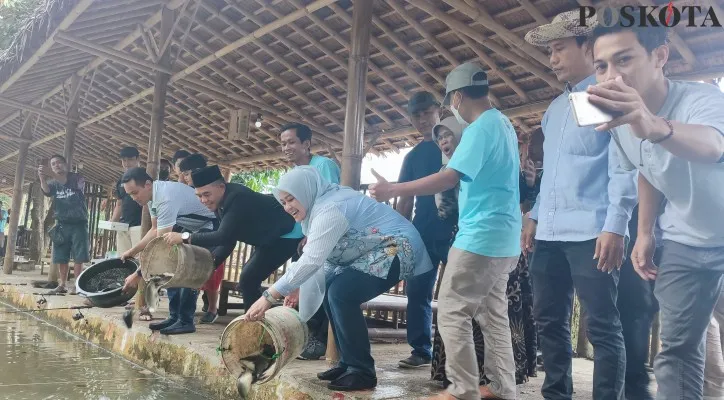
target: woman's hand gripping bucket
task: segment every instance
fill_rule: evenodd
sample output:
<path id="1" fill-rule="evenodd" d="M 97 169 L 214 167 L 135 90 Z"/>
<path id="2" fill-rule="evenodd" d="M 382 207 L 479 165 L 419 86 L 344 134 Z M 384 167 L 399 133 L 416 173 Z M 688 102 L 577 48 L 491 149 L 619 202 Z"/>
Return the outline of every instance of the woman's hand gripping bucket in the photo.
<path id="1" fill-rule="evenodd" d="M 264 320 L 253 322 L 244 320 L 243 316 L 235 318 L 224 330 L 219 348 L 224 364 L 231 374 L 238 377 L 237 388 L 242 398 L 247 398 L 253 384 L 262 384 L 270 381 L 275 378 L 284 367 L 302 353 L 309 337 L 308 325 L 303 322 L 296 310 L 286 307 L 275 307 L 266 312 Z"/>

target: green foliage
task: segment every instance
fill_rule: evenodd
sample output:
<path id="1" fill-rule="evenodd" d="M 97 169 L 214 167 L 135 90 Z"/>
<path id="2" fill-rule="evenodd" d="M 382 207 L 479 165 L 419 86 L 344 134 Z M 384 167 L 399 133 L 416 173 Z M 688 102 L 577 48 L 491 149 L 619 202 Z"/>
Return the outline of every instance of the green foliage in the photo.
<path id="1" fill-rule="evenodd" d="M 35 10 L 45 0 L 5 0 L 0 2 L 0 51 L 7 49 L 10 45 L 14 37 L 20 28 L 24 25 L 28 18 L 32 16 Z"/>
<path id="2" fill-rule="evenodd" d="M 285 171 L 280 169 L 273 170 L 269 169 L 270 170 L 237 173 L 232 175 L 231 180 L 232 183 L 240 183 L 259 193 L 270 193 L 274 186 L 275 187 L 278 182 L 279 178 L 283 175 Z"/>

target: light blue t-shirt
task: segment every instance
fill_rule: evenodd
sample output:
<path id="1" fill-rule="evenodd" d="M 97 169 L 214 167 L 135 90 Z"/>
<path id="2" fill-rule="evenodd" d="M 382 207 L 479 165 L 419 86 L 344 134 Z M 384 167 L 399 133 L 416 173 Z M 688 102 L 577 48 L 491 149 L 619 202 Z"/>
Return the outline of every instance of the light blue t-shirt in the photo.
<path id="1" fill-rule="evenodd" d="M 309 165 L 317 169 L 321 176 L 332 183 L 340 184 L 340 169 L 336 162 L 326 157 L 316 155 L 312 155 Z M 304 237 L 301 225 L 296 223 L 292 232 L 291 232 L 281 237 L 284 238 L 291 238 L 295 239 Z"/>
<path id="2" fill-rule="evenodd" d="M 8 216 L 8 214 L 6 210 L 0 210 L 0 233 L 4 233 Z M 3 244 L 1 243 L 0 243 L 1 246 Z"/>
<path id="3" fill-rule="evenodd" d="M 340 184 L 340 169 L 336 162 L 326 157 L 321 156 L 317 155 L 312 155 L 309 165 L 317 169 L 320 174 L 326 179 L 332 183 Z"/>
<path id="4" fill-rule="evenodd" d="M 510 120 L 497 109 L 490 109 L 483 113 L 466 129 L 447 167 L 458 171 L 461 175 L 459 202 L 459 216 L 458 231 L 453 247 L 480 255 L 491 257 L 514 257 L 521 254 L 520 242 L 522 219 L 519 204 L 519 177 L 520 169 L 517 137 Z"/>

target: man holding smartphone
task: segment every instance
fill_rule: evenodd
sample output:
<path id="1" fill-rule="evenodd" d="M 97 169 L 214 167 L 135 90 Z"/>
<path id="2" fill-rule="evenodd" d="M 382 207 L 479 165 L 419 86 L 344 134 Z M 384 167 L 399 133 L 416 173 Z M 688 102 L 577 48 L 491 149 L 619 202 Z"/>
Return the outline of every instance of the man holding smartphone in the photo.
<path id="1" fill-rule="evenodd" d="M 623 171 L 619 166 L 615 145 L 607 135 L 602 135 L 591 127 L 578 127 L 569 102 L 569 94 L 584 91 L 588 85 L 595 84 L 595 75 L 586 38 L 592 28 L 580 27 L 578 10 L 557 15 L 551 23 L 530 31 L 525 38 L 531 44 L 549 47 L 551 65 L 559 81 L 566 82 L 566 90 L 552 102 L 542 119 L 542 130 L 545 137 L 542 181 L 535 205 L 526 219 L 521 245 L 524 251 L 533 252 L 530 267 L 534 296 L 534 315 L 538 329 L 546 376 L 542 389 L 543 397 L 554 399 L 571 399 L 573 394 L 572 369 L 572 352 L 569 325 L 574 288 L 586 312 L 587 335 L 594 348 L 594 399 L 623 399 L 626 356 L 621 323 L 616 303 L 619 269 L 623 262 L 627 225 L 636 202 L 635 173 Z"/>
<path id="2" fill-rule="evenodd" d="M 618 147 L 620 159 L 625 170 L 638 170 L 639 204 L 638 233 L 632 256 L 633 265 L 642 278 L 656 281 L 655 294 L 660 306 L 662 351 L 657 355 L 654 367 L 658 388 L 657 399 L 704 398 L 704 339 L 715 305 L 717 318 L 724 319 L 724 302 L 720 301 L 724 263 L 724 225 L 720 222 L 724 211 L 724 192 L 719 183 L 724 181 L 724 96 L 716 86 L 701 83 L 672 81 L 666 78 L 663 69 L 668 60 L 667 29 L 663 27 L 638 28 L 638 21 L 633 21 L 632 28 L 598 26 L 591 37 L 596 75 L 599 84 L 588 88 L 591 104 L 620 113 L 614 120 L 596 127 L 598 131 L 610 131 Z M 663 241 L 658 266 L 654 265 L 653 256 L 656 242 L 654 230 L 657 219 Z M 720 394 L 710 398 L 722 398 Z"/>

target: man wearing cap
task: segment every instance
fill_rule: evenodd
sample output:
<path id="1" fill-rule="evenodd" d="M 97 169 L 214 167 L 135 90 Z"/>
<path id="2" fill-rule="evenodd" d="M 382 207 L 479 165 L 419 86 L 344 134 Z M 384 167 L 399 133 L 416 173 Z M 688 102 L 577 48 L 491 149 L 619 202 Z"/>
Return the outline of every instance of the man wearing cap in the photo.
<path id="1" fill-rule="evenodd" d="M 432 356 L 432 307 L 433 291 L 437 276 L 437 268 L 441 262 L 447 262 L 447 252 L 452 235 L 453 223 L 439 218 L 433 195 L 426 196 L 403 196 L 398 200 L 397 209 L 404 217 L 411 220 L 423 239 L 428 253 L 435 268 L 426 274 L 407 280 L 406 285 L 407 303 L 407 340 L 412 349 L 411 355 L 398 363 L 401 368 L 417 368 L 430 365 Z M 442 164 L 442 154 L 440 149 L 432 139 L 432 129 L 440 120 L 440 105 L 431 92 L 418 92 L 413 94 L 408 103 L 408 110 L 412 125 L 423 138 L 404 158 L 398 181 L 407 182 L 426 177 L 440 171 Z M 415 209 L 414 218 L 412 218 L 413 204 Z"/>
<path id="2" fill-rule="evenodd" d="M 121 259 L 131 258 L 142 252 L 152 240 L 172 231 L 175 226 L 179 226 L 184 232 L 180 236 L 187 237 L 192 232 L 210 231 L 217 226 L 216 218 L 196 197 L 193 189 L 186 185 L 176 182 L 154 181 L 143 168 L 132 168 L 125 173 L 121 180 L 128 195 L 141 205 L 148 205 L 152 227 L 139 243 L 121 255 Z M 171 288 L 167 290 L 169 301 L 169 316 L 165 321 L 149 324 L 150 330 L 159 330 L 161 334 L 171 335 L 195 332 L 194 317 L 199 288 Z M 220 244 L 211 246 L 199 246 L 209 249 L 214 257 L 214 265 L 218 266 L 230 255 L 234 247 Z M 124 289 L 137 285 L 141 279 L 140 270 L 126 277 Z"/>
<path id="3" fill-rule="evenodd" d="M 218 229 L 212 232 L 193 233 L 185 238 L 177 233 L 170 233 L 165 236 L 168 242 L 173 244 L 186 243 L 203 247 L 216 246 L 224 246 L 235 247 L 237 240 L 255 247 L 249 259 L 242 268 L 239 285 L 239 289 L 242 293 L 245 305 L 249 306 L 258 300 L 262 295 L 261 283 L 295 254 L 302 235 L 294 231 L 295 221 L 271 195 L 266 195 L 255 192 L 241 184 L 226 183 L 217 165 L 213 165 L 191 173 L 192 182 L 199 200 L 220 220 Z"/>
<path id="4" fill-rule="evenodd" d="M 579 11 L 569 11 L 556 16 L 552 22 L 530 31 L 525 38 L 530 44 L 549 47 L 551 66 L 559 81 L 566 83 L 566 90 L 552 102 L 542 119 L 542 131 L 545 138 L 541 187 L 534 206 L 526 220 L 521 246 L 532 255 L 530 269 L 534 292 L 534 315 L 539 332 L 540 345 L 546 374 L 541 394 L 547 399 L 572 399 L 573 393 L 570 329 L 569 322 L 574 289 L 586 311 L 587 335 L 595 350 L 593 396 L 598 399 L 623 399 L 626 352 L 617 304 L 619 269 L 623 263 L 627 225 L 636 202 L 635 174 L 623 170 L 620 166 L 614 143 L 609 136 L 597 132 L 591 127 L 578 127 L 568 99 L 569 93 L 582 91 L 596 82 L 590 48 L 585 38 L 592 28 L 579 26 Z M 640 302 L 629 307 L 644 307 Z"/>
<path id="5" fill-rule="evenodd" d="M 219 292 L 220 286 L 223 279 L 225 263 L 221 263 L 215 270 L 207 282 L 201 287 L 203 304 L 202 311 L 204 313 L 199 322 L 202 324 L 210 324 L 215 322 L 218 316 L 217 312 L 218 308 Z M 200 154 L 196 153 L 181 159 L 178 164 L 179 176 L 183 176 L 183 180 L 190 186 L 192 186 L 191 175 L 193 171 L 207 167 L 206 159 Z"/>
<path id="6" fill-rule="evenodd" d="M 111 219 L 112 222 L 121 222 L 129 225 L 128 231 L 118 231 L 116 235 L 117 237 L 117 250 L 119 254 L 122 254 L 134 246 L 141 240 L 142 234 L 141 226 L 142 212 L 142 207 L 129 196 L 126 194 L 120 177 L 115 186 L 117 201 Z M 139 166 L 139 152 L 137 148 L 131 146 L 122 148 L 119 155 L 124 172 Z"/>
<path id="7" fill-rule="evenodd" d="M 447 354 L 445 369 L 450 384 L 446 392 L 434 398 L 474 400 L 481 398 L 516 399 L 515 365 L 513 357 L 506 291 L 509 274 L 516 266 L 520 253 L 521 216 L 519 205 L 519 159 L 517 135 L 509 119 L 491 105 L 488 97 L 489 87 L 486 73 L 478 63 L 465 63 L 455 68 L 446 78 L 446 102 L 460 124 L 469 125 L 445 170 L 411 182 L 391 184 L 378 175 L 378 183 L 370 186 L 370 194 L 382 202 L 396 196 L 433 195 L 453 188 L 459 183 L 459 230 L 448 256 L 448 264 L 440 285 L 438 315 L 438 326 Z M 479 388 L 479 375 L 473 339 L 472 318 L 476 319 L 482 329 L 485 343 L 485 373 L 491 384 Z"/>

